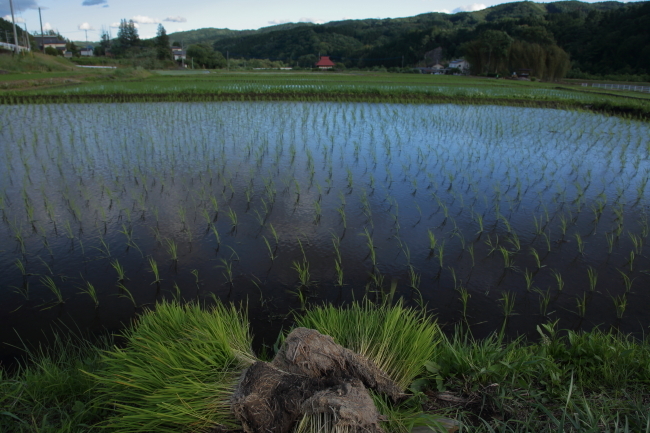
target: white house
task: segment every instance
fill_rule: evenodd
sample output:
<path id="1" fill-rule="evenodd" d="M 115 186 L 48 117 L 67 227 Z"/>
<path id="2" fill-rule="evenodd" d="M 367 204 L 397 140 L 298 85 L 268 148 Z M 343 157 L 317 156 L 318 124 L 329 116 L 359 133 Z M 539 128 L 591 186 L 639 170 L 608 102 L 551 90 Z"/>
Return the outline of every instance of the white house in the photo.
<path id="1" fill-rule="evenodd" d="M 448 66 L 449 69 L 458 69 L 463 73 L 468 73 L 470 68 L 470 64 L 464 59 L 457 59 L 451 61 Z"/>
<path id="2" fill-rule="evenodd" d="M 186 60 L 186 52 L 180 47 L 173 47 L 175 46 L 171 47 L 171 48 L 173 59 L 176 61 L 182 60 Z"/>

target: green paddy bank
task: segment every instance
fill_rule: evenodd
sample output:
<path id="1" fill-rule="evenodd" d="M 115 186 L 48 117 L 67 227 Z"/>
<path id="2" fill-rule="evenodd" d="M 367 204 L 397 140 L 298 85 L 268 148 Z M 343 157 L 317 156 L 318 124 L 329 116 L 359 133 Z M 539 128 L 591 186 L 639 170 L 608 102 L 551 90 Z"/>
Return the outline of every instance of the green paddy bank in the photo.
<path id="1" fill-rule="evenodd" d="M 452 333 L 442 333 L 434 318 L 397 303 L 363 301 L 342 307 L 314 306 L 294 314 L 295 326 L 310 327 L 333 337 L 335 342 L 372 360 L 401 387 L 406 397 L 397 403 L 380 394 L 372 394 L 376 407 L 386 418 L 381 427 L 388 432 L 408 432 L 425 425 L 433 431 L 498 432 L 650 432 L 650 343 L 610 331 L 573 332 L 560 330 L 553 321 L 538 327 L 539 340 L 505 339 L 497 332 L 487 339 L 474 340 L 461 324 Z M 241 426 L 230 412 L 229 398 L 242 371 L 254 361 L 271 359 L 286 332 L 280 335 L 276 344 L 254 353 L 245 308 L 236 305 L 185 303 L 166 300 L 145 311 L 118 336 L 108 336 L 93 343 L 70 336 L 55 338 L 47 349 L 25 348 L 25 359 L 13 371 L 0 370 L 0 429 L 4 432 L 194 432 L 241 431 Z M 316 431 L 316 424 L 302 423 L 302 431 Z"/>
<path id="2" fill-rule="evenodd" d="M 104 103 L 139 102 L 207 102 L 229 101 L 364 102 L 391 103 L 499 105 L 582 110 L 638 119 L 650 119 L 650 93 L 592 87 L 593 83 L 569 82 L 549 82 L 457 76 L 371 72 L 345 72 L 263 71 L 236 72 L 197 70 L 148 71 L 140 68 L 124 68 L 101 70 L 83 70 L 78 69 L 54 72 L 10 73 L 0 76 L 0 104 Z"/>

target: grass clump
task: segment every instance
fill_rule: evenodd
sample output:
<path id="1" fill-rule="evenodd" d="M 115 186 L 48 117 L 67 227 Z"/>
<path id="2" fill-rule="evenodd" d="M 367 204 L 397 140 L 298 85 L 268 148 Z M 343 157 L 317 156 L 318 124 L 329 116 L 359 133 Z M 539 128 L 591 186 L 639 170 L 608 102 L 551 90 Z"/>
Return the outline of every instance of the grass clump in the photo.
<path id="1" fill-rule="evenodd" d="M 147 312 L 140 317 L 137 324 L 125 332 L 126 344 L 124 348 L 115 347 L 102 356 L 104 369 L 91 376 L 101 385 L 102 393 L 97 400 L 98 406 L 113 410 L 113 415 L 103 424 L 111 430 L 126 432 L 155 432 L 204 431 L 218 426 L 236 427 L 237 423 L 230 414 L 229 399 L 237 379 L 243 368 L 255 361 L 246 316 L 232 306 L 228 307 L 220 303 L 206 310 L 197 304 L 180 305 L 175 302 L 162 302 L 156 306 L 156 310 Z"/>
<path id="2" fill-rule="evenodd" d="M 331 305 L 313 308 L 297 319 L 298 326 L 315 329 L 324 334 L 331 336 L 335 342 L 371 360 L 394 380 L 402 389 L 406 389 L 417 375 L 423 371 L 425 362 L 431 359 L 440 336 L 439 327 L 421 312 L 406 307 L 400 302 L 393 306 L 385 304 L 376 305 L 368 301 L 354 303 L 345 309 Z"/>
<path id="3" fill-rule="evenodd" d="M 55 334 L 47 349 L 40 347 L 36 349 L 25 349 L 26 353 L 25 360 L 11 373 L 0 369 L 0 432 L 42 432 L 73 433 L 98 431 L 90 427 L 105 418 L 109 414 L 106 410 L 96 407 L 92 401 L 99 387 L 92 377 L 82 372 L 95 373 L 101 368 L 101 350 L 109 347 L 111 343 L 110 339 L 104 339 L 94 344 L 74 336 L 63 337 L 59 334 Z"/>
<path id="4" fill-rule="evenodd" d="M 560 336 L 552 322 L 539 328 L 541 340 L 532 344 L 522 339 L 506 342 L 496 334 L 484 340 L 475 340 L 459 329 L 450 337 L 444 337 L 433 358 L 436 362 L 428 364 L 427 384 L 422 387 L 430 397 L 428 411 L 447 414 L 461 420 L 461 431 L 484 432 L 643 432 L 650 433 L 650 344 L 646 341 L 640 342 L 628 336 L 596 330 L 584 333 L 569 331 Z"/>

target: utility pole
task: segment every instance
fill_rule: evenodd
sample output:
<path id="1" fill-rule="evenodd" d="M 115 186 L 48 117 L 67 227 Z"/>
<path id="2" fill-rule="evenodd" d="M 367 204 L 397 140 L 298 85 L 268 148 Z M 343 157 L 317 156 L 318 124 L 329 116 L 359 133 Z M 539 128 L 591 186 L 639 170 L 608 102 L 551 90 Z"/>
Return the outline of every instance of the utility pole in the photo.
<path id="1" fill-rule="evenodd" d="M 17 32 L 15 22 L 13 5 L 13 1 L 9 0 L 11 12 L 13 28 L 14 38 L 15 50 L 15 54 L 19 54 L 19 48 L 18 43 Z"/>
<path id="2" fill-rule="evenodd" d="M 41 32 L 41 41 L 43 54 L 45 54 L 45 45 L 43 28 L 42 21 L 41 13 L 41 9 L 39 6 L 39 16 Z"/>
<path id="3" fill-rule="evenodd" d="M 227 49 L 227 69 L 229 72 L 229 52 Z"/>
<path id="4" fill-rule="evenodd" d="M 29 39 L 29 35 L 27 31 L 26 24 L 25 22 L 24 24 L 26 45 L 29 51 L 30 50 L 31 52 L 31 47 Z"/>

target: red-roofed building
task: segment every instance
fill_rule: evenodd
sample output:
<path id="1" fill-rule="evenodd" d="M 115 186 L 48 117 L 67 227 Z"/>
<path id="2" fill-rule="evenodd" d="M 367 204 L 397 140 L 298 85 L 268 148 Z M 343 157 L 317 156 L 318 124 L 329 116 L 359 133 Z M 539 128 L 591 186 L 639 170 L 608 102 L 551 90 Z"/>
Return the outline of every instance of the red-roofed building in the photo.
<path id="1" fill-rule="evenodd" d="M 330 69 L 336 65 L 330 60 L 329 56 L 322 56 L 321 55 L 320 60 L 314 65 L 320 69 Z"/>

